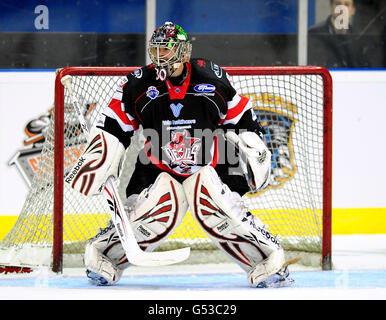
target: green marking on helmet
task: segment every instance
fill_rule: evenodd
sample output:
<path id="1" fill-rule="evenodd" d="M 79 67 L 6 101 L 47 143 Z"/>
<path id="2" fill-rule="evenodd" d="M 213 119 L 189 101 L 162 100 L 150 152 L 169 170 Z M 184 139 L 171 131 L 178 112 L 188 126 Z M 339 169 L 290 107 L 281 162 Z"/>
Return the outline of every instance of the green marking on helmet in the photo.
<path id="1" fill-rule="evenodd" d="M 187 40 L 188 38 L 188 37 L 186 33 L 180 26 L 175 24 L 175 27 L 177 31 L 177 35 L 175 38 L 171 38 L 168 42 L 167 47 L 172 48 L 173 48 L 174 44 L 182 39 L 178 37 L 178 35 L 183 35 L 185 39 L 183 40 Z"/>
<path id="2" fill-rule="evenodd" d="M 183 28 L 178 25 L 175 25 L 179 35 L 180 34 L 181 34 L 185 36 L 187 41 L 188 38 L 187 33 L 182 29 Z"/>
<path id="3" fill-rule="evenodd" d="M 174 43 L 174 39 L 170 39 L 167 45 L 167 47 L 172 48 L 173 48 Z"/>

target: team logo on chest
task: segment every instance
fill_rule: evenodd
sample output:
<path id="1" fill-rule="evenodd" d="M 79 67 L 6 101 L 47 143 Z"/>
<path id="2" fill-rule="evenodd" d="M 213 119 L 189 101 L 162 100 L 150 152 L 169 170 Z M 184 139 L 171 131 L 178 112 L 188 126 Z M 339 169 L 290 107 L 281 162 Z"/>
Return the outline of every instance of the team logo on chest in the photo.
<path id="1" fill-rule="evenodd" d="M 146 94 L 149 98 L 153 100 L 154 99 L 159 95 L 159 91 L 154 86 L 150 86 L 147 91 Z"/>
<path id="2" fill-rule="evenodd" d="M 171 110 L 172 110 L 173 114 L 176 118 L 180 115 L 181 110 L 183 107 L 184 106 L 180 103 L 179 102 L 176 106 L 173 102 L 170 106 Z"/>
<path id="3" fill-rule="evenodd" d="M 183 169 L 183 168 L 187 168 L 187 174 L 190 166 L 197 164 L 197 156 L 199 151 L 201 147 L 201 143 L 199 138 L 191 137 L 189 136 L 189 132 L 186 130 L 171 132 L 171 140 L 165 145 L 162 148 L 166 153 L 170 160 L 172 166 L 178 166 Z"/>

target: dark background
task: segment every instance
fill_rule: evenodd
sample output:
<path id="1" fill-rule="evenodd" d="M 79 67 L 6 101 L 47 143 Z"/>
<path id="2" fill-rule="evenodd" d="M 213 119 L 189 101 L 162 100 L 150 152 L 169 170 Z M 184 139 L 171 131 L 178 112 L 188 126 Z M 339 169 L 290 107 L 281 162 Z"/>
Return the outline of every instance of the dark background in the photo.
<path id="1" fill-rule="evenodd" d="M 22 1 L 2 0 L 0 4 L 0 69 L 54 69 L 67 66 L 140 66 L 145 64 L 145 1 L 133 0 L 87 1 L 83 0 L 73 1 L 58 0 L 54 1 L 40 1 L 28 0 Z M 204 57 L 210 59 L 223 66 L 240 65 L 297 65 L 297 0 L 282 1 L 260 0 L 207 0 L 178 1 L 174 0 L 157 0 L 157 26 L 168 20 L 180 24 L 191 37 L 193 42 L 193 57 Z M 385 55 L 385 47 L 384 0 L 356 0 L 357 13 L 354 20 L 356 28 L 351 40 L 358 45 L 351 50 L 361 50 L 367 53 L 365 58 L 348 67 L 355 68 L 382 68 L 386 66 Z M 48 8 L 49 24 L 48 29 L 37 29 L 34 23 L 39 14 L 33 11 L 39 5 L 44 5 Z M 309 0 L 309 27 L 315 23 L 315 0 Z M 318 59 L 318 54 L 309 58 L 314 63 L 330 68 L 337 66 Z"/>

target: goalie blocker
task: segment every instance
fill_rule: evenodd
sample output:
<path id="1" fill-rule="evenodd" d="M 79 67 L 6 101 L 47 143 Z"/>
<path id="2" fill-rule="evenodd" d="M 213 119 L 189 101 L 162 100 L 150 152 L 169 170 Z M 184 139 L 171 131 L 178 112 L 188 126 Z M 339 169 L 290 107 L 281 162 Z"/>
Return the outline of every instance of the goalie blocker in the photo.
<path id="1" fill-rule="evenodd" d="M 124 155 L 125 151 L 124 147 L 115 136 L 94 126 L 90 133 L 90 139 L 86 148 L 79 159 L 77 163 L 68 174 L 65 178 L 65 182 L 71 185 L 71 187 L 85 195 L 96 195 L 101 194 L 104 185 L 108 177 L 112 176 L 118 179 L 119 171 Z"/>

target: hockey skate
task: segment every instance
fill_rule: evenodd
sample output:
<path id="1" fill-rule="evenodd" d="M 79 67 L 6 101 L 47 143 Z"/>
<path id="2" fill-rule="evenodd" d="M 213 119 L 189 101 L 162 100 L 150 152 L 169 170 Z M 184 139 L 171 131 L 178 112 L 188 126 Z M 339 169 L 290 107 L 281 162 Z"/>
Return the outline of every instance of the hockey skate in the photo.
<path id="1" fill-rule="evenodd" d="M 89 279 L 90 282 L 97 286 L 106 286 L 110 285 L 108 281 L 103 277 L 102 276 L 97 274 L 98 273 L 93 272 L 88 269 L 86 271 L 86 275 Z"/>
<path id="2" fill-rule="evenodd" d="M 286 287 L 291 285 L 296 282 L 295 281 L 295 280 L 289 277 L 289 273 L 288 266 L 297 262 L 301 260 L 301 258 L 295 258 L 293 259 L 288 261 L 284 263 L 283 267 L 277 272 L 274 274 L 268 277 L 266 280 L 262 281 L 256 285 L 254 286 L 257 288 L 271 288 Z M 254 269 L 253 269 L 249 271 L 248 275 L 249 279 L 254 271 Z"/>
<path id="3" fill-rule="evenodd" d="M 88 244 L 86 246 L 84 260 L 86 268 L 86 275 L 93 284 L 101 286 L 111 285 L 119 281 L 124 269 L 125 269 L 130 265 L 127 260 L 123 249 L 120 243 L 118 233 L 117 235 L 116 230 L 111 220 L 110 220 L 105 228 L 100 230 L 98 234 L 89 240 Z"/>
<path id="4" fill-rule="evenodd" d="M 273 288 L 286 287 L 292 285 L 295 281 L 291 278 L 289 277 L 289 273 L 288 266 L 285 266 L 280 270 L 276 273 L 270 276 L 265 280 L 259 283 L 256 287 L 257 288 Z"/>

